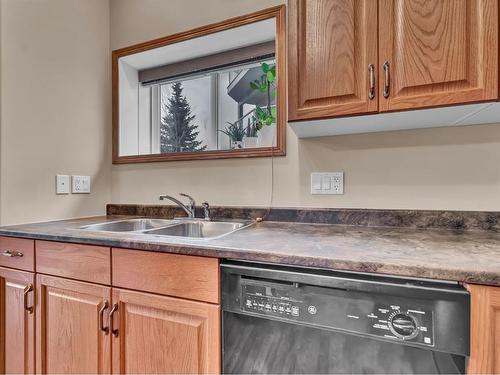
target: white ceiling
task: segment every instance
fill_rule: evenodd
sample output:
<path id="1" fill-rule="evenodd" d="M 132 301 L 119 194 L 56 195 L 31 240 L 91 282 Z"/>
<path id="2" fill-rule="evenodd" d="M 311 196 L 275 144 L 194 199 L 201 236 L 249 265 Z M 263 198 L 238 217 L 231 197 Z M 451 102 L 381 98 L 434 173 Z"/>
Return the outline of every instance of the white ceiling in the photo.
<path id="1" fill-rule="evenodd" d="M 238 48 L 275 40 L 276 22 L 273 18 L 219 32 L 154 49 L 136 54 L 127 56 L 120 59 L 121 63 L 125 62 L 133 68 L 140 70 L 182 61 Z"/>

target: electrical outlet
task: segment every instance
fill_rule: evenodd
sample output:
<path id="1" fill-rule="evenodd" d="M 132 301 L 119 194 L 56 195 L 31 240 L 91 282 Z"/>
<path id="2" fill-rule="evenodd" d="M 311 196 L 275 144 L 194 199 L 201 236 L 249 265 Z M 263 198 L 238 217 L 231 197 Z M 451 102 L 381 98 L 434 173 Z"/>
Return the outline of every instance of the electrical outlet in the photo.
<path id="1" fill-rule="evenodd" d="M 70 192 L 70 176 L 68 175 L 56 175 L 56 194 L 69 194 Z"/>
<path id="2" fill-rule="evenodd" d="M 314 172 L 316 173 L 311 173 L 311 194 L 331 194 L 340 195 L 344 194 L 344 172 L 324 172 L 318 173 Z"/>
<path id="3" fill-rule="evenodd" d="M 72 193 L 80 194 L 81 193 L 90 193 L 91 184 L 90 177 L 91 176 L 72 176 Z"/>

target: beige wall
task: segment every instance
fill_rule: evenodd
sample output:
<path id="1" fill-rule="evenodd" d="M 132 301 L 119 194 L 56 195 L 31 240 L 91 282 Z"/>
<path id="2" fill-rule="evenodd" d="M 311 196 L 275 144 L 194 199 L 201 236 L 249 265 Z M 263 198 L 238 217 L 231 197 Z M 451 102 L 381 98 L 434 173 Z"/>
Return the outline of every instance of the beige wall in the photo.
<path id="1" fill-rule="evenodd" d="M 389 208 L 500 210 L 500 124 L 469 127 L 407 131 L 303 140 L 298 140 L 292 131 L 287 132 L 287 157 L 275 159 L 275 189 L 273 205 L 281 206 Z M 113 166 L 111 174 L 112 182 L 112 201 L 119 203 L 155 203 L 159 193 L 189 192 L 199 199 L 205 199 L 213 204 L 228 205 L 268 205 L 270 201 L 271 181 L 271 159 L 177 162 Z M 111 0 L 111 48 L 115 49 L 277 4 L 282 1 L 260 0 L 213 0 L 209 1 L 189 0 Z M 310 171 L 345 171 L 345 196 L 313 196 L 309 195 Z"/>
<path id="2" fill-rule="evenodd" d="M 6 224 L 101 214 L 110 198 L 110 91 L 109 4 L 108 0 L 0 0 L 1 12 L 1 131 L 0 158 L 1 164 L 0 187 L 1 223 Z M 92 179 L 92 195 L 55 196 L 55 177 L 57 173 L 90 175 Z"/>
<path id="3" fill-rule="evenodd" d="M 271 181 L 271 158 L 260 159 L 162 163 L 110 166 L 110 48 L 117 48 L 280 3 L 272 0 L 110 0 L 21 0 L 0 0 L 0 109 L 0 224 L 37 221 L 101 214 L 107 202 L 154 203 L 160 193 L 188 192 L 213 204 L 230 205 L 266 205 L 270 203 Z M 288 157 L 275 159 L 275 206 L 457 209 L 478 210 L 500 210 L 500 125 L 398 132 L 304 140 L 299 140 L 288 130 Z M 309 191 L 309 174 L 313 171 L 333 171 L 344 170 L 346 174 L 346 194 L 342 196 L 310 196 Z M 54 179 L 56 173 L 92 175 L 92 195 L 55 196 Z"/>

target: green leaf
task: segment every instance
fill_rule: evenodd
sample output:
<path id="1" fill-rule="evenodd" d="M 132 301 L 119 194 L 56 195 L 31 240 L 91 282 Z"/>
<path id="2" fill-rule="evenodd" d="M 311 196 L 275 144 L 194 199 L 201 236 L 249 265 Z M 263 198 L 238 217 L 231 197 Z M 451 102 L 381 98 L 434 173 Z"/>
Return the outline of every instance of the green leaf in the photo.
<path id="1" fill-rule="evenodd" d="M 275 78 L 273 73 L 270 71 L 268 71 L 266 75 L 267 80 L 271 82 L 274 81 Z"/>
<path id="2" fill-rule="evenodd" d="M 269 126 L 270 125 L 273 123 L 273 119 L 272 117 L 268 117 L 265 121 L 265 124 Z"/>
<path id="3" fill-rule="evenodd" d="M 277 114 L 277 109 L 276 107 L 272 107 L 271 109 L 271 113 L 272 117 L 276 118 Z"/>
<path id="4" fill-rule="evenodd" d="M 261 67 L 263 72 L 267 74 L 267 72 L 268 72 L 270 68 L 268 64 L 266 63 L 262 63 Z"/>
<path id="5" fill-rule="evenodd" d="M 254 82 L 250 82 L 250 86 L 253 90 L 257 90 L 259 89 L 259 85 L 258 85 Z"/>

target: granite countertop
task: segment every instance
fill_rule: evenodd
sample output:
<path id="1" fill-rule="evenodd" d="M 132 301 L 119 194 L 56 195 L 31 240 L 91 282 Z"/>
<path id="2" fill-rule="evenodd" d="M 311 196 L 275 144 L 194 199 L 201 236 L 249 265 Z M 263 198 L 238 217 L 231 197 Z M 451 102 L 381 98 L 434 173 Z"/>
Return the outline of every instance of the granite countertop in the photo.
<path id="1" fill-rule="evenodd" d="M 36 239 L 90 244 L 144 250 L 253 261 L 286 264 L 354 271 L 427 278 L 496 285 L 500 285 L 500 233 L 496 231 L 439 230 L 389 227 L 363 227 L 340 225 L 291 223 L 264 221 L 223 237 L 212 239 L 186 239 L 127 233 L 92 232 L 78 229 L 85 225 L 127 218 L 123 216 L 103 216 L 97 217 L 0 227 L 0 235 Z"/>

